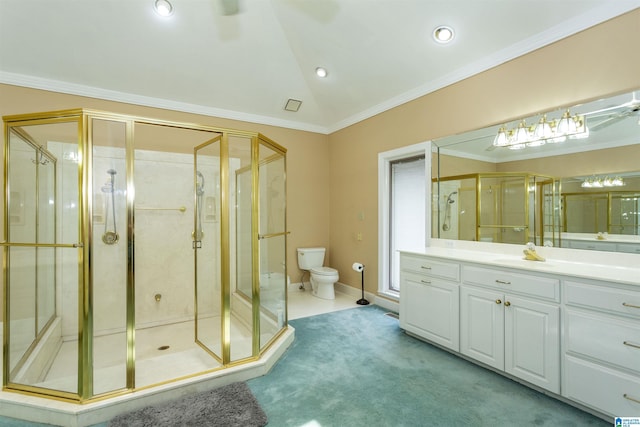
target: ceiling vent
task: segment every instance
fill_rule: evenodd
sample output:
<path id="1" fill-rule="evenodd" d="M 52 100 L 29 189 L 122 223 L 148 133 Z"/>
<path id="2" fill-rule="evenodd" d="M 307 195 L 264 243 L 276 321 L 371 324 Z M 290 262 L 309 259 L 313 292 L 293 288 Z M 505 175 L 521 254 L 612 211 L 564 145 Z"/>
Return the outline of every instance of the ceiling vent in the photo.
<path id="1" fill-rule="evenodd" d="M 288 99 L 284 108 L 284 110 L 293 112 L 297 112 L 301 106 L 302 102 L 303 101 L 292 99 Z"/>

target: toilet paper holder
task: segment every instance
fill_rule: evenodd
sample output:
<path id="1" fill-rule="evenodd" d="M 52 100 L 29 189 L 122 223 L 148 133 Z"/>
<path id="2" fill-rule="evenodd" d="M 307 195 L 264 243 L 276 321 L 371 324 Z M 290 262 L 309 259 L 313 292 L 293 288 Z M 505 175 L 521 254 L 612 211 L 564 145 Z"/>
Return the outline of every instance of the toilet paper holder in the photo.
<path id="1" fill-rule="evenodd" d="M 361 273 L 361 284 L 362 298 L 355 302 L 359 305 L 368 305 L 369 301 L 364 298 L 364 270 L 365 266 L 362 264 L 357 262 L 352 265 L 353 270 Z"/>

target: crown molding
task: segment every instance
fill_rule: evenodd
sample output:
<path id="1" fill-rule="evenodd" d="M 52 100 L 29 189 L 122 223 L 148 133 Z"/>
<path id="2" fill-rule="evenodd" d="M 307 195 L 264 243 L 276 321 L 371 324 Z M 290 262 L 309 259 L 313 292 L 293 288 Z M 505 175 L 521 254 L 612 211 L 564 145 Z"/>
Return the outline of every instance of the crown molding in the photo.
<path id="1" fill-rule="evenodd" d="M 553 43 L 640 7 L 640 0 L 627 0 L 625 1 L 607 2 L 561 23 L 543 32 L 494 53 L 480 60 L 455 70 L 439 79 L 431 81 L 426 84 L 406 92 L 329 126 L 329 133 L 335 132 L 386 111 L 468 78 Z"/>
<path id="2" fill-rule="evenodd" d="M 328 134 L 327 127 L 306 123 L 286 120 L 265 116 L 206 106 L 181 102 L 159 98 L 145 96 L 55 80 L 43 78 L 22 74 L 0 71 L 0 83 L 30 88 L 50 91 L 111 101 L 196 114 L 253 123 L 323 134 Z"/>

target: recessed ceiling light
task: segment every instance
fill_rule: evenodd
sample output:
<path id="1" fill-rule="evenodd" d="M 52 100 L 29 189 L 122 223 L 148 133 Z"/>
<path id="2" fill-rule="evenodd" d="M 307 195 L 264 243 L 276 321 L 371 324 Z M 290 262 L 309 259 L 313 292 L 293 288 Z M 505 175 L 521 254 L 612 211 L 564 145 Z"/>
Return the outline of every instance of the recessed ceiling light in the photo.
<path id="1" fill-rule="evenodd" d="M 172 15 L 173 11 L 173 7 L 171 3 L 167 0 L 156 0 L 154 6 L 155 11 L 161 16 L 166 17 Z"/>
<path id="2" fill-rule="evenodd" d="M 452 41 L 454 37 L 454 32 L 452 28 L 447 26 L 438 26 L 433 33 L 433 37 L 436 42 L 443 44 L 448 43 Z"/>
<path id="3" fill-rule="evenodd" d="M 315 71 L 317 76 L 323 78 L 328 76 L 328 72 L 325 68 L 321 67 L 317 67 Z"/>

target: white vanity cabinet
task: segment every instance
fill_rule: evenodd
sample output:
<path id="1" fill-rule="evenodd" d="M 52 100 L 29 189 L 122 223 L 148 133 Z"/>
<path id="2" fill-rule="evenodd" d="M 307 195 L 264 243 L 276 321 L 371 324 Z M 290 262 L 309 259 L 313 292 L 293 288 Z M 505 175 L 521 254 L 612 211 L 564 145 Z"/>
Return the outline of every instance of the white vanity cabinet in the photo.
<path id="1" fill-rule="evenodd" d="M 462 265 L 462 283 L 460 291 L 460 353 L 555 393 L 560 392 L 560 335 L 559 280 L 550 278 L 511 272 L 500 269 Z"/>
<path id="2" fill-rule="evenodd" d="M 445 261 L 433 260 L 423 256 L 402 253 L 400 260 L 400 285 L 401 289 L 400 310 L 400 325 L 406 331 L 429 340 L 457 352 L 459 348 L 459 287 L 460 267 L 458 263 Z"/>
<path id="3" fill-rule="evenodd" d="M 564 313 L 563 311 L 564 349 L 562 395 L 573 400 L 611 416 L 640 415 L 640 290 L 609 283 L 586 280 L 565 280 L 563 284 Z"/>
<path id="4" fill-rule="evenodd" d="M 618 243 L 617 246 L 617 252 L 633 253 L 640 254 L 640 244 L 638 243 Z"/>
<path id="5" fill-rule="evenodd" d="M 451 350 L 455 353 L 538 388 L 546 390 L 552 395 L 590 410 L 603 417 L 640 415 L 640 268 L 568 261 L 532 262 L 516 257 L 434 247 L 425 254 L 401 252 L 400 326 L 409 333 Z M 618 252 L 617 257 L 629 256 Z"/>

